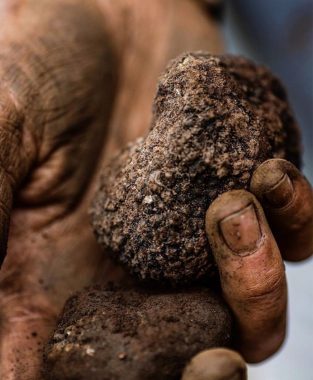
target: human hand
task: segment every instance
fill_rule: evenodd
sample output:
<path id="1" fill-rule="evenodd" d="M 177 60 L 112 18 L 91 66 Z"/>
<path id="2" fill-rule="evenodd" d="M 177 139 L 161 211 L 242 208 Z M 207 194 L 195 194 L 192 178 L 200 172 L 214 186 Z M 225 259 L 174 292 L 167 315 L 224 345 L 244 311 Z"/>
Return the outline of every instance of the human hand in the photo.
<path id="1" fill-rule="evenodd" d="M 35 379 L 39 372 L 42 346 L 54 325 L 56 317 L 68 296 L 79 288 L 92 282 L 103 259 L 90 229 L 87 212 L 97 166 L 99 161 L 107 130 L 106 126 L 113 100 L 114 86 L 113 54 L 106 43 L 106 34 L 93 7 L 70 1 L 47 1 L 27 0 L 15 9 L 9 8 L 0 15 L 5 20 L 1 37 L 0 78 L 0 262 L 6 257 L 0 272 L 0 378 L 5 380 L 18 379 Z M 10 232 L 8 248 L 6 242 L 10 223 Z M 88 19 L 85 25 L 81 25 L 81 19 Z"/>
<path id="2" fill-rule="evenodd" d="M 287 290 L 283 260 L 298 261 L 308 258 L 313 252 L 313 195 L 311 186 L 298 170 L 289 162 L 279 159 L 273 159 L 265 162 L 257 168 L 251 180 L 250 191 L 237 190 L 225 193 L 213 202 L 207 212 L 206 220 L 207 232 L 219 270 L 223 294 L 234 314 L 237 324 L 236 347 L 248 362 L 257 362 L 265 359 L 278 350 L 284 340 L 286 323 Z M 225 380 L 247 380 L 246 367 L 243 358 L 233 351 L 218 348 L 205 351 L 195 356 L 185 369 L 182 380 Z"/>
<path id="3" fill-rule="evenodd" d="M 186 50 L 205 48 L 214 51 L 221 51 L 218 23 L 209 21 L 195 1 L 162 1 L 147 5 L 142 0 L 114 2 L 98 1 L 100 8 L 93 8 L 92 0 L 33 0 L 17 1 L 5 0 L 0 8 L 2 53 L 0 59 L 0 242 L 1 260 L 6 256 L 0 274 L 0 378 L 7 380 L 19 379 L 34 380 L 39 376 L 42 348 L 55 325 L 56 318 L 69 294 L 92 282 L 100 271 L 102 279 L 118 278 L 119 274 L 103 258 L 92 234 L 87 212 L 97 175 L 97 167 L 102 165 L 106 155 L 141 134 L 148 128 L 151 115 L 151 105 L 157 78 L 169 59 Z M 115 97 L 115 78 L 117 74 L 121 80 Z M 198 22 L 192 37 L 189 32 L 195 18 Z M 106 144 L 106 153 L 102 156 L 102 148 Z M 110 131 L 106 138 L 109 123 Z M 10 233 L 7 247 L 9 225 Z"/>
<path id="4" fill-rule="evenodd" d="M 281 159 L 273 159 L 265 162 L 258 167 L 251 180 L 250 191 L 238 190 L 228 192 L 216 199 L 207 211 L 206 220 L 207 233 L 219 270 L 223 294 L 235 317 L 237 324 L 236 346 L 247 362 L 260 362 L 276 352 L 284 341 L 286 324 L 287 288 L 283 260 L 298 261 L 308 258 L 313 252 L 313 194 L 311 186 L 299 171 L 290 163 Z"/>
<path id="5" fill-rule="evenodd" d="M 25 44 L 25 39 L 13 38 L 14 46 L 4 42 L 6 59 L 0 64 L 1 79 L 1 131 L 0 138 L 2 149 L 0 154 L 1 170 L 0 178 L 1 210 L 1 251 L 5 252 L 10 212 L 11 216 L 10 237 L 6 260 L 0 273 L 0 320 L 0 377 L 7 379 L 33 379 L 38 370 L 40 357 L 38 350 L 50 332 L 64 301 L 71 292 L 92 281 L 98 268 L 103 269 L 101 255 L 92 235 L 87 216 L 87 208 L 94 184 L 95 163 L 99 162 L 106 131 L 102 126 L 106 124 L 113 95 L 114 86 L 110 84 L 111 75 L 99 78 L 97 73 L 102 72 L 104 61 L 111 56 L 107 54 L 107 46 L 103 43 L 102 28 L 98 29 L 97 22 L 86 23 L 82 29 L 91 38 L 86 40 L 82 50 L 78 49 L 67 40 L 62 44 L 56 43 L 62 33 L 51 40 L 55 49 L 47 50 L 45 44 L 37 44 L 32 31 L 39 28 L 25 22 L 29 44 Z M 61 30 L 60 25 L 50 23 L 47 13 L 38 12 L 42 15 L 40 36 L 44 36 L 50 30 Z M 75 11 L 68 25 L 77 25 L 77 20 L 90 17 L 84 12 L 75 18 Z M 101 98 L 106 112 L 99 114 L 98 107 Z M 165 55 L 159 63 L 161 69 L 168 59 Z M 12 21 L 13 29 L 17 30 L 18 22 Z M 16 200 L 11 213 L 13 192 Z M 150 111 L 150 105 L 144 108 L 140 99 L 139 106 Z M 72 56 L 80 67 L 73 65 Z M 229 297 L 230 306 L 235 298 Z M 69 38 L 74 32 L 75 28 L 69 32 Z M 85 61 L 86 56 L 94 58 Z M 180 51 L 172 51 L 174 56 Z M 77 156 L 81 162 L 77 166 Z"/>

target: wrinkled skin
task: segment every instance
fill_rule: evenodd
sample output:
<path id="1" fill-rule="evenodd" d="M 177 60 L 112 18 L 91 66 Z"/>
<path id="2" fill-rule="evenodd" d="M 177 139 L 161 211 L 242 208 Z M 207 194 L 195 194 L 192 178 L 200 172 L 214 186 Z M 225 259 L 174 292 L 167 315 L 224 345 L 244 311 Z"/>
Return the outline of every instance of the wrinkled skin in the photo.
<path id="1" fill-rule="evenodd" d="M 222 46 L 217 25 L 195 0 L 161 0 L 145 5 L 141 0 L 99 1 L 67 0 L 3 0 L 0 6 L 0 47 L 0 250 L 2 258 L 6 255 L 0 274 L 0 379 L 38 379 L 42 346 L 54 326 L 56 317 L 68 296 L 73 292 L 101 278 L 123 278 L 123 274 L 103 257 L 92 234 L 87 213 L 97 179 L 98 169 L 113 153 L 127 142 L 144 133 L 149 126 L 151 115 L 151 106 L 157 78 L 169 60 L 184 51 L 201 49 L 219 53 Z M 279 252 L 271 234 L 268 239 L 274 247 L 273 262 L 275 297 L 274 301 L 262 296 L 267 293 L 266 264 L 258 279 L 263 287 L 258 288 L 259 295 L 270 311 L 278 298 L 280 318 L 268 312 L 266 317 L 258 318 L 258 303 L 253 293 L 254 285 L 250 287 L 252 294 L 231 294 L 229 281 L 223 282 L 229 268 L 234 274 L 237 266 L 245 268 L 242 258 L 233 258 L 229 264 L 223 255 L 217 254 L 225 297 L 234 311 L 244 338 L 239 345 L 247 360 L 258 361 L 268 356 L 278 348 L 284 337 L 285 281 Z M 307 215 L 300 214 L 292 230 L 296 236 L 299 230 L 304 231 L 302 259 L 312 252 L 312 242 L 307 231 L 312 219 L 312 198 L 311 189 L 297 172 L 296 180 L 301 182 L 301 194 L 305 196 Z M 278 331 L 277 340 L 268 343 L 268 348 L 249 358 L 249 353 L 257 338 L 244 327 L 251 314 L 258 325 L 258 339 L 263 334 L 262 325 L 271 337 L 274 325 Z M 216 219 L 222 217 L 216 210 L 208 223 L 211 244 L 219 241 L 214 228 Z M 246 194 L 240 194 L 239 200 L 227 199 L 235 205 L 231 210 L 236 212 L 245 205 Z M 239 306 L 246 297 L 250 300 L 244 314 Z M 222 245 L 216 245 L 215 251 L 228 249 Z M 258 264 L 267 252 L 263 248 Z M 10 229 L 7 248 L 6 244 L 10 222 Z"/>

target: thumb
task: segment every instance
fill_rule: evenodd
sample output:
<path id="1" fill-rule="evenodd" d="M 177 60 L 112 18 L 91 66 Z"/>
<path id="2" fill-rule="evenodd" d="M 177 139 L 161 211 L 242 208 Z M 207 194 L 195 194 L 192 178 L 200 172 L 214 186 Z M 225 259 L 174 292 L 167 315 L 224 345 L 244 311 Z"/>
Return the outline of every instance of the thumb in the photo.
<path id="1" fill-rule="evenodd" d="M 182 380 L 247 380 L 247 376 L 246 365 L 242 357 L 236 352 L 228 349 L 220 348 L 214 348 L 202 352 L 198 354 L 192 359 L 183 372 Z"/>
<path id="2" fill-rule="evenodd" d="M 238 348 L 247 362 L 259 362 L 276 352 L 284 341 L 286 326 L 287 288 L 283 261 L 260 204 L 252 194 L 244 190 L 234 190 L 223 194 L 213 202 L 207 212 L 206 219 L 206 226 L 209 239 L 219 270 L 222 289 L 224 297 L 232 310 L 237 323 L 236 342 Z"/>

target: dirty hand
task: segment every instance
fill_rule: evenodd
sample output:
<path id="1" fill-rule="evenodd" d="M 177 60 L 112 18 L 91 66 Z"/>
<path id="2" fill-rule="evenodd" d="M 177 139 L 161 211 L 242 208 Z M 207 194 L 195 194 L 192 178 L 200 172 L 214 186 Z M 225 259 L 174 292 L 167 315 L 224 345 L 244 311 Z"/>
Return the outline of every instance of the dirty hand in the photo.
<path id="1" fill-rule="evenodd" d="M 112 105 L 114 90 L 114 76 L 111 51 L 104 42 L 106 38 L 99 15 L 90 7 L 79 7 L 77 1 L 46 1 L 28 0 L 19 2 L 6 1 L 1 4 L 0 23 L 3 28 L 0 34 L 0 204 L 0 323 L 0 378 L 4 380 L 34 380 L 39 372 L 42 346 L 54 326 L 56 318 L 68 296 L 74 291 L 91 283 L 103 258 L 92 234 L 87 213 L 94 176 L 104 142 L 107 120 Z M 86 18 L 90 19 L 85 25 L 80 22 Z"/>
<path id="2" fill-rule="evenodd" d="M 184 49 L 200 48 L 203 41 L 218 41 L 217 26 L 211 27 L 195 2 L 184 1 L 189 16 L 192 11 L 198 19 L 195 39 L 190 39 L 188 29 L 180 21 L 180 14 L 172 11 L 178 2 L 165 0 L 147 4 L 139 0 L 122 0 L 117 2 L 84 0 L 2 0 L 0 9 L 0 238 L 0 378 L 6 380 L 36 380 L 40 375 L 43 345 L 52 331 L 65 301 L 71 294 L 101 277 L 104 281 L 117 276 L 97 245 L 89 223 L 88 209 L 97 179 L 98 169 L 108 155 L 148 128 L 151 115 L 151 106 L 157 78 L 170 58 L 179 54 Z M 160 19 L 165 16 L 164 31 L 160 32 Z M 189 45 L 177 43 L 177 34 Z"/>
<path id="3" fill-rule="evenodd" d="M 39 377 L 43 346 L 55 325 L 55 321 L 66 300 L 72 293 L 97 280 L 99 272 L 103 280 L 116 279 L 116 274 L 100 252 L 89 223 L 88 208 L 93 195 L 99 167 L 111 152 L 141 134 L 149 127 L 152 99 L 154 95 L 157 78 L 169 60 L 185 50 L 212 48 L 219 45 L 218 25 L 208 23 L 196 1 L 164 0 L 148 3 L 141 0 L 97 1 L 97 5 L 91 0 L 2 0 L 0 9 L 0 241 L 0 378 L 7 380 L 33 380 Z M 189 33 L 195 18 L 198 26 L 192 39 Z M 105 155 L 101 154 L 106 143 Z"/>
<path id="4" fill-rule="evenodd" d="M 250 192 L 242 190 L 227 192 L 215 200 L 207 211 L 206 226 L 208 236 L 219 270 L 223 294 L 232 310 L 237 322 L 237 348 L 248 362 L 256 362 L 266 359 L 280 347 L 285 337 L 287 294 L 285 273 L 283 260 L 298 261 L 308 258 L 313 252 L 313 196 L 312 187 L 299 171 L 290 163 L 281 159 L 272 159 L 261 164 L 254 173 L 250 185 Z"/>
<path id="5" fill-rule="evenodd" d="M 107 122 L 115 93 L 113 54 L 105 43 L 108 39 L 96 12 L 92 8 L 76 6 L 82 2 L 74 0 L 36 1 L 5 1 L 1 7 L 0 108 L 0 256 L 4 261 L 0 273 L 0 378 L 7 380 L 19 379 L 34 380 L 39 372 L 42 345 L 48 337 L 66 298 L 74 291 L 92 282 L 99 268 L 104 272 L 101 254 L 92 234 L 87 214 L 88 205 L 93 193 L 96 168 L 104 144 Z M 224 294 L 237 318 L 241 340 L 240 348 L 247 360 L 260 360 L 276 350 L 283 338 L 286 294 L 283 267 L 280 255 L 258 203 L 249 192 L 228 193 L 218 199 L 209 210 L 207 223 L 210 241 L 220 270 Z M 288 202 L 288 179 L 276 178 L 280 185 L 269 191 L 275 184 L 275 175 L 261 181 L 262 167 L 256 172 L 252 185 L 252 192 L 266 205 L 264 194 L 270 203 L 265 210 L 283 254 L 288 258 L 303 258 L 309 255 L 312 243 L 312 195 L 310 187 L 295 169 L 284 163 L 279 174 L 288 174 L 293 188 L 292 202 Z M 190 50 L 200 48 L 198 44 L 183 47 Z M 284 198 L 289 205 L 280 208 Z M 284 235 L 292 242 L 283 241 Z M 202 38 L 208 40 L 204 32 Z M 232 219 L 233 214 L 239 221 Z"/>
<path id="6" fill-rule="evenodd" d="M 304 260 L 313 253 L 313 193 L 310 184 L 292 164 L 282 159 L 272 159 L 261 164 L 254 173 L 250 186 L 250 191 L 236 190 L 225 193 L 214 201 L 207 211 L 206 226 L 208 236 L 219 270 L 223 294 L 234 314 L 237 325 L 236 347 L 243 357 L 233 351 L 224 349 L 211 349 L 195 356 L 185 369 L 182 380 L 247 380 L 247 374 L 244 359 L 249 362 L 260 362 L 276 352 L 284 341 L 286 324 L 287 288 L 283 260 L 294 261 Z"/>
<path id="7" fill-rule="evenodd" d="M 234 314 L 237 325 L 236 347 L 243 357 L 232 351 L 224 349 L 212 349 L 196 355 L 185 369 L 182 380 L 247 380 L 244 358 L 247 362 L 260 362 L 276 352 L 284 341 L 286 324 L 287 291 L 285 273 L 283 260 L 298 261 L 308 258 L 313 252 L 313 194 L 311 185 L 291 163 L 281 159 L 272 159 L 261 164 L 254 173 L 250 186 L 250 191 L 236 190 L 225 193 L 214 201 L 207 211 L 206 226 L 208 236 L 219 270 L 223 294 Z"/>

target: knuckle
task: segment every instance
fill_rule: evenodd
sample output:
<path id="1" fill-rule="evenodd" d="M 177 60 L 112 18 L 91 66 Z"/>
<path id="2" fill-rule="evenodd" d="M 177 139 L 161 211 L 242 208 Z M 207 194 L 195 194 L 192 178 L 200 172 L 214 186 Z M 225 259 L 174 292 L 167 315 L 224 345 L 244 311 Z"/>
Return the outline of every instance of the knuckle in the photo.
<path id="1" fill-rule="evenodd" d="M 266 302 L 267 303 L 274 303 L 280 298 L 284 288 L 285 288 L 285 279 L 284 275 L 278 274 L 266 276 L 266 278 L 249 286 L 243 291 L 243 295 L 247 302 L 254 303 Z"/>

